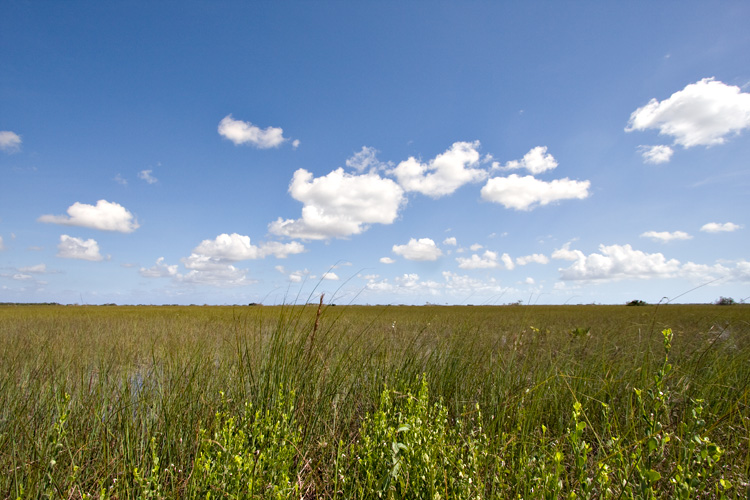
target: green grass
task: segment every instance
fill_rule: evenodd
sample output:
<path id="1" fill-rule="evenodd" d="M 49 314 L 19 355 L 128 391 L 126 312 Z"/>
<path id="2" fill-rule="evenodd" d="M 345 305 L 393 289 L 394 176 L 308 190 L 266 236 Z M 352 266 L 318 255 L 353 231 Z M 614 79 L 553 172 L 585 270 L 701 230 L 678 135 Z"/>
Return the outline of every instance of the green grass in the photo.
<path id="1" fill-rule="evenodd" d="M 750 307 L 669 306 L 325 307 L 315 330 L 317 306 L 217 307 L 1 306 L 0 318 L 0 498 L 488 498 L 714 498 L 748 497 L 750 414 Z"/>

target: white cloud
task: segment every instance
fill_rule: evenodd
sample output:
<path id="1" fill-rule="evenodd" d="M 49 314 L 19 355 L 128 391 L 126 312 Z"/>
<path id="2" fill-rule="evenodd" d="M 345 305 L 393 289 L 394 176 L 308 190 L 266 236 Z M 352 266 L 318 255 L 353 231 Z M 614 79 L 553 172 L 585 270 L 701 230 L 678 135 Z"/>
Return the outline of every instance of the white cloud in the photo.
<path id="1" fill-rule="evenodd" d="M 183 275 L 178 274 L 176 278 L 180 281 L 185 283 L 203 285 L 208 285 L 220 287 L 231 287 L 252 284 L 254 281 L 247 278 L 247 270 L 237 268 L 233 265 L 206 255 L 193 253 L 188 257 L 181 259 L 185 268 L 190 270 L 187 274 Z"/>
<path id="2" fill-rule="evenodd" d="M 401 256 L 408 260 L 419 261 L 435 261 L 442 255 L 442 251 L 438 248 L 433 240 L 429 238 L 422 238 L 418 240 L 412 237 L 406 245 L 394 245 L 391 250 L 396 254 Z"/>
<path id="3" fill-rule="evenodd" d="M 524 282 L 524 283 L 528 285 L 532 285 L 535 284 L 535 280 L 531 277 L 527 277 Z"/>
<path id="4" fill-rule="evenodd" d="M 120 173 L 118 173 L 114 178 L 114 179 L 117 183 L 121 185 L 126 186 L 128 183 L 126 179 L 122 177 Z"/>
<path id="5" fill-rule="evenodd" d="M 416 191 L 431 197 L 436 198 L 452 193 L 465 184 L 483 180 L 487 177 L 487 173 L 484 169 L 470 168 L 479 164 L 480 156 L 478 151 L 479 141 L 471 142 L 456 142 L 444 153 L 438 155 L 432 160 L 425 164 L 413 157 L 399 163 L 395 168 L 388 171 L 388 173 L 395 176 L 402 187 L 407 191 Z"/>
<path id="6" fill-rule="evenodd" d="M 291 272 L 288 276 L 289 281 L 295 283 L 299 283 L 303 282 L 305 278 L 309 276 L 310 274 L 309 270 L 305 269 L 303 270 L 299 270 Z"/>
<path id="7" fill-rule="evenodd" d="M 442 274 L 445 281 L 444 286 L 446 290 L 462 295 L 469 293 L 496 293 L 502 290 L 502 289 L 494 278 L 490 278 L 488 281 L 484 281 L 464 275 L 460 275 L 447 271 L 443 271 Z"/>
<path id="8" fill-rule="evenodd" d="M 292 141 L 292 146 L 295 150 L 299 147 L 300 143 L 300 140 L 298 139 L 296 139 Z"/>
<path id="9" fill-rule="evenodd" d="M 750 127 L 750 94 L 741 92 L 739 87 L 725 84 L 712 78 L 704 78 L 698 82 L 688 85 L 682 90 L 676 92 L 663 102 L 653 99 L 646 105 L 633 112 L 626 128 L 626 133 L 635 130 L 658 129 L 660 134 L 672 136 L 675 143 L 687 148 L 699 145 L 710 146 L 724 143 L 729 136 L 737 135 L 744 129 Z"/>
<path id="10" fill-rule="evenodd" d="M 321 277 L 321 279 L 325 280 L 338 281 L 340 278 L 335 273 L 331 272 L 325 272 Z"/>
<path id="11" fill-rule="evenodd" d="M 526 256 L 518 257 L 516 260 L 516 264 L 522 266 L 526 265 L 530 263 L 547 264 L 549 261 L 548 257 L 542 254 L 532 254 Z"/>
<path id="12" fill-rule="evenodd" d="M 5 250 L 5 248 L 2 236 L 0 236 L 0 251 L 1 251 Z"/>
<path id="13" fill-rule="evenodd" d="M 94 239 L 85 240 L 64 234 L 60 236 L 60 242 L 58 245 L 57 257 L 94 261 L 103 261 L 98 244 Z"/>
<path id="14" fill-rule="evenodd" d="M 395 260 L 389 257 L 383 257 L 379 259 L 379 262 L 385 264 L 391 264 L 395 263 Z"/>
<path id="15" fill-rule="evenodd" d="M 649 146 L 641 145 L 639 148 L 645 163 L 656 164 L 666 163 L 670 161 L 674 151 L 670 146 L 662 145 L 657 145 Z"/>
<path id="16" fill-rule="evenodd" d="M 675 277 L 680 270 L 680 263 L 675 259 L 666 259 L 662 253 L 649 254 L 632 248 L 629 244 L 623 245 L 599 245 L 599 253 L 593 253 L 587 256 L 583 252 L 576 250 L 569 250 L 567 243 L 563 248 L 555 251 L 551 256 L 556 259 L 573 260 L 574 262 L 570 267 L 560 270 L 562 280 L 608 281 L 632 278 Z"/>
<path id="17" fill-rule="evenodd" d="M 547 146 L 538 146 L 533 148 L 520 160 L 514 160 L 507 162 L 504 168 L 510 170 L 524 168 L 533 174 L 539 174 L 557 167 L 558 163 L 552 155 L 547 153 Z"/>
<path id="18" fill-rule="evenodd" d="M 476 243 L 474 244 L 473 244 L 469 247 L 471 251 L 477 251 L 483 248 L 483 245 Z"/>
<path id="19" fill-rule="evenodd" d="M 214 240 L 203 240 L 198 246 L 193 249 L 193 253 L 206 256 L 216 261 L 226 261 L 233 262 L 247 260 L 261 259 L 273 254 L 276 258 L 285 258 L 289 255 L 305 252 L 304 246 L 298 242 L 283 243 L 277 242 L 268 242 L 262 243 L 258 246 L 251 244 L 250 236 L 244 236 L 236 233 L 228 234 L 219 234 Z"/>
<path id="20" fill-rule="evenodd" d="M 319 239 L 340 238 L 362 233 L 373 223 L 390 224 L 397 218 L 399 209 L 405 202 L 403 190 L 393 180 L 382 178 L 374 173 L 359 175 L 348 174 L 339 168 L 322 177 L 313 178 L 313 174 L 302 168 L 296 171 L 290 184 L 289 191 L 293 198 L 303 203 L 302 218 L 294 220 L 290 219 L 284 220 L 280 218 L 269 224 L 269 231 L 274 234 L 301 239 Z"/>
<path id="21" fill-rule="evenodd" d="M 444 245 L 455 246 L 457 245 L 457 239 L 454 237 L 447 237 L 443 242 Z"/>
<path id="22" fill-rule="evenodd" d="M 141 276 L 148 277 L 178 277 L 178 265 L 166 265 L 164 262 L 164 257 L 157 258 L 157 260 L 155 265 L 150 268 L 145 268 L 141 267 L 139 273 L 140 271 Z"/>
<path id="23" fill-rule="evenodd" d="M 78 226 L 101 230 L 129 233 L 135 231 L 139 226 L 133 215 L 121 205 L 103 200 L 98 200 L 96 206 L 77 202 L 67 209 L 68 216 L 60 215 L 43 215 L 38 218 L 38 222 L 51 223 L 72 226 Z"/>
<path id="24" fill-rule="evenodd" d="M 700 231 L 711 233 L 726 232 L 732 232 L 742 228 L 742 226 L 731 222 L 723 223 L 718 223 L 712 222 L 703 225 L 700 229 Z"/>
<path id="25" fill-rule="evenodd" d="M 350 168 L 354 169 L 360 173 L 367 171 L 372 172 L 389 167 L 390 165 L 382 162 L 377 159 L 377 154 L 378 152 L 375 148 L 363 146 L 361 150 L 346 160 L 346 166 Z"/>
<path id="26" fill-rule="evenodd" d="M 577 181 L 566 178 L 545 182 L 530 176 L 521 177 L 515 174 L 505 177 L 497 177 L 489 179 L 481 191 L 481 197 L 485 200 L 501 204 L 507 208 L 519 210 L 530 210 L 539 205 L 546 205 L 557 201 L 571 199 L 583 199 L 589 196 L 590 181 Z"/>
<path id="27" fill-rule="evenodd" d="M 224 137 L 230 140 L 236 145 L 248 143 L 260 149 L 274 148 L 279 146 L 288 139 L 283 137 L 283 129 L 276 127 L 269 127 L 262 129 L 256 126 L 251 123 L 233 119 L 231 114 L 223 118 L 218 127 L 218 133 Z M 296 147 L 300 143 L 295 141 L 296 143 Z"/>
<path id="28" fill-rule="evenodd" d="M 220 267 L 208 269 L 193 269 L 186 274 L 178 276 L 179 281 L 190 284 L 207 285 L 218 287 L 232 287 L 249 285 L 255 282 L 247 277 L 247 270 L 237 268 L 232 265 L 227 264 Z"/>
<path id="29" fill-rule="evenodd" d="M 148 169 L 150 170 L 143 170 L 138 173 L 138 177 L 143 180 L 147 182 L 149 184 L 153 184 L 158 182 L 158 179 L 156 178 L 152 175 L 153 171 L 153 170 Z"/>
<path id="30" fill-rule="evenodd" d="M 505 266 L 507 270 L 512 270 L 515 268 L 515 264 L 514 264 L 512 259 L 507 253 L 503 253 L 502 257 L 501 255 L 501 260 Z"/>
<path id="31" fill-rule="evenodd" d="M 459 268 L 464 269 L 491 269 L 500 267 L 500 263 L 498 261 L 498 254 L 495 252 L 487 250 L 481 257 L 477 254 L 473 254 L 468 258 L 464 258 L 460 257 L 455 259 L 459 264 Z"/>
<path id="32" fill-rule="evenodd" d="M 47 274 L 46 264 L 41 263 L 36 265 L 23 267 L 19 268 L 19 272 L 38 274 Z"/>
<path id="33" fill-rule="evenodd" d="M 21 146 L 22 142 L 21 137 L 17 134 L 11 131 L 0 131 L 0 150 L 1 150 L 7 153 L 14 153 L 20 151 Z"/>
<path id="34" fill-rule="evenodd" d="M 641 234 L 640 236 L 664 243 L 666 243 L 675 240 L 687 240 L 692 239 L 692 236 L 682 231 L 667 232 L 667 231 L 658 232 L 656 231 L 648 231 Z"/>

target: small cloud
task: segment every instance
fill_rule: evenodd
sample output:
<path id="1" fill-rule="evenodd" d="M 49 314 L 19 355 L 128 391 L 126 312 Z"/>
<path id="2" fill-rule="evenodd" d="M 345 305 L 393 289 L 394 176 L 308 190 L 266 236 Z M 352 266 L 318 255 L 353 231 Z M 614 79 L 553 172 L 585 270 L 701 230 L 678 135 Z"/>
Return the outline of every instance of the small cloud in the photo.
<path id="1" fill-rule="evenodd" d="M 5 248 L 2 236 L 0 236 L 0 251 L 1 251 L 5 250 Z"/>
<path id="2" fill-rule="evenodd" d="M 375 148 L 363 146 L 361 150 L 346 160 L 346 166 L 355 170 L 361 173 L 367 171 L 373 172 L 387 168 L 391 165 L 390 164 L 381 162 L 377 158 L 378 151 Z"/>
<path id="3" fill-rule="evenodd" d="M 713 78 L 705 78 L 697 82 L 690 84 L 661 102 L 654 98 L 647 104 L 632 113 L 625 131 L 630 132 L 635 130 L 658 129 L 661 135 L 668 135 L 674 138 L 674 143 L 688 148 L 700 145 L 707 146 L 724 144 L 728 138 L 737 135 L 743 130 L 750 127 L 750 94 L 741 92 L 739 87 L 726 84 Z"/>
<path id="4" fill-rule="evenodd" d="M 339 276 L 332 272 L 326 272 L 320 277 L 324 280 L 337 281 L 340 279 Z"/>
<path id="5" fill-rule="evenodd" d="M 480 165 L 479 142 L 455 142 L 451 148 L 428 162 L 424 163 L 413 157 L 401 162 L 387 173 L 395 176 L 402 187 L 407 191 L 415 191 L 434 198 L 451 194 L 463 185 L 484 180 L 487 176 L 487 172 L 480 168 L 473 168 Z"/>
<path id="6" fill-rule="evenodd" d="M 138 178 L 143 180 L 147 182 L 149 184 L 154 184 L 158 182 L 158 179 L 156 178 L 152 175 L 153 171 L 153 170 L 149 169 L 147 170 L 143 170 L 138 173 Z"/>
<path id="7" fill-rule="evenodd" d="M 483 245 L 476 243 L 474 244 L 473 244 L 469 247 L 471 251 L 477 251 L 483 248 Z"/>
<path id="8" fill-rule="evenodd" d="M 155 265 L 150 268 L 140 268 L 140 274 L 144 277 L 178 277 L 178 265 L 168 265 L 164 263 L 164 257 L 157 258 L 157 260 Z"/>
<path id="9" fill-rule="evenodd" d="M 654 164 L 660 164 L 669 162 L 674 152 L 674 151 L 670 146 L 662 145 L 646 146 L 642 145 L 637 148 L 641 153 L 645 163 Z"/>
<path id="10" fill-rule="evenodd" d="M 532 176 L 526 176 L 522 177 L 512 173 L 509 177 L 497 177 L 489 179 L 486 184 L 481 190 L 481 196 L 484 200 L 501 204 L 507 208 L 526 211 L 558 201 L 572 199 L 586 199 L 589 195 L 590 181 L 577 181 L 566 178 L 554 180 L 550 182 L 541 181 Z"/>
<path id="11" fill-rule="evenodd" d="M 63 258 L 75 259 L 93 261 L 102 261 L 103 257 L 101 256 L 98 244 L 94 239 L 89 239 L 85 240 L 64 234 L 60 236 L 60 242 L 58 245 L 58 251 L 57 256 Z"/>
<path id="12" fill-rule="evenodd" d="M 516 260 L 516 264 L 522 266 L 526 265 L 530 263 L 546 264 L 550 261 L 545 255 L 541 254 L 532 254 L 526 256 L 518 257 Z"/>
<path id="13" fill-rule="evenodd" d="M 391 264 L 395 263 L 395 260 L 389 257 L 383 257 L 379 259 L 379 262 L 385 264 Z"/>
<path id="14" fill-rule="evenodd" d="M 310 273 L 308 269 L 300 270 L 291 272 L 288 277 L 289 281 L 293 283 L 300 283 L 304 281 L 306 277 L 309 277 Z"/>
<path id="15" fill-rule="evenodd" d="M 464 258 L 460 257 L 455 259 L 459 264 L 459 268 L 464 269 L 488 269 L 497 268 L 501 265 L 498 261 L 498 253 L 488 250 L 481 256 L 473 254 L 468 258 Z"/>
<path id="16" fill-rule="evenodd" d="M 300 143 L 300 140 L 296 139 L 292 141 L 292 146 L 295 150 L 299 147 Z"/>
<path id="17" fill-rule="evenodd" d="M 665 243 L 676 240 L 688 240 L 692 238 L 692 236 L 682 231 L 678 231 L 670 232 L 664 231 L 660 232 L 654 231 L 646 231 L 639 236 L 649 238 L 655 241 Z"/>
<path id="18" fill-rule="evenodd" d="M 36 265 L 30 266 L 22 267 L 17 270 L 24 273 L 41 274 L 47 274 L 48 272 L 47 268 L 45 263 L 41 263 Z"/>
<path id="19" fill-rule="evenodd" d="M 712 222 L 703 225 L 699 231 L 711 233 L 726 232 L 732 232 L 742 228 L 744 226 L 730 222 L 722 223 L 718 223 Z"/>
<path id="20" fill-rule="evenodd" d="M 71 226 L 78 226 L 101 230 L 128 233 L 135 231 L 139 226 L 133 215 L 121 205 L 103 200 L 99 200 L 95 206 L 76 202 L 67 209 L 68 216 L 60 215 L 42 215 L 37 220 L 44 223 L 52 223 Z"/>
<path id="21" fill-rule="evenodd" d="M 547 146 L 538 146 L 533 148 L 528 152 L 524 156 L 521 160 L 514 160 L 507 162 L 504 167 L 494 167 L 508 170 L 524 168 L 533 174 L 537 174 L 554 169 L 559 165 L 552 155 L 547 153 Z"/>
<path id="22" fill-rule="evenodd" d="M 395 245 L 392 247 L 392 251 L 408 260 L 419 261 L 435 261 L 442 255 L 442 251 L 438 248 L 432 239 L 428 238 L 422 238 L 418 240 L 412 237 L 406 245 Z"/>
<path id="23" fill-rule="evenodd" d="M 120 173 L 118 173 L 114 178 L 115 182 L 116 182 L 121 185 L 126 186 L 128 183 L 126 179 L 122 177 Z"/>
<path id="24" fill-rule="evenodd" d="M 276 148 L 289 139 L 283 137 L 283 129 L 276 127 L 269 127 L 262 129 L 256 126 L 251 123 L 233 119 L 231 114 L 222 119 L 218 127 L 218 133 L 222 136 L 230 140 L 236 145 L 245 144 L 250 144 L 260 149 Z"/>
<path id="25" fill-rule="evenodd" d="M 443 242 L 444 245 L 455 246 L 457 246 L 457 239 L 454 237 L 447 237 Z"/>
<path id="26" fill-rule="evenodd" d="M 20 151 L 22 142 L 21 137 L 17 134 L 11 131 L 0 131 L 0 149 L 6 153 L 15 153 Z"/>
<path id="27" fill-rule="evenodd" d="M 366 231 L 372 223 L 389 224 L 394 223 L 400 209 L 406 202 L 402 188 L 391 179 L 383 178 L 373 172 L 360 175 L 356 175 L 345 172 L 343 168 L 339 168 L 322 177 L 314 178 L 312 173 L 304 169 L 297 169 L 289 186 L 289 192 L 293 198 L 303 203 L 301 219 L 279 219 L 269 224 L 269 230 L 272 234 L 306 240 L 323 240 L 333 238 L 343 238 Z"/>
<path id="28" fill-rule="evenodd" d="M 533 285 L 535 284 L 535 280 L 531 277 L 527 277 L 525 280 L 525 284 L 529 285 Z"/>

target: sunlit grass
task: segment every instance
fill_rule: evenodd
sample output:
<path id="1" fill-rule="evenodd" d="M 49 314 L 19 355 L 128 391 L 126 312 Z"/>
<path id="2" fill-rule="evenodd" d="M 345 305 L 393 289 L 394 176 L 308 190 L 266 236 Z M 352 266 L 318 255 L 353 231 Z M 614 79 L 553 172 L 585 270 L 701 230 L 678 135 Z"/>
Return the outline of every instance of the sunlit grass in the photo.
<path id="1" fill-rule="evenodd" d="M 316 330 L 317 306 L 233 307 L 123 307 L 3 306 L 0 311 L 0 494 L 3 498 L 172 497 L 237 496 L 243 498 L 415 498 L 492 498 L 565 496 L 626 498 L 677 497 L 691 478 L 700 478 L 687 497 L 746 496 L 750 466 L 748 388 L 750 377 L 750 307 L 668 306 L 324 307 Z M 673 331 L 667 358 L 663 329 Z"/>

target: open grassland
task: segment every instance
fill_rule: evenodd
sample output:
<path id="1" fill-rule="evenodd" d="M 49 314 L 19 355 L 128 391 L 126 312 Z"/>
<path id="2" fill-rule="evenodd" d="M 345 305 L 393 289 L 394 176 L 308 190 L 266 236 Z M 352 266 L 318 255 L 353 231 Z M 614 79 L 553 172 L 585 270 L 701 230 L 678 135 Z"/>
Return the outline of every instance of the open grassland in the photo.
<path id="1" fill-rule="evenodd" d="M 750 306 L 672 306 L 324 307 L 318 318 L 317 306 L 255 307 L 127 307 L 0 306 L 0 498 L 565 498 L 747 498 L 750 467 Z"/>

